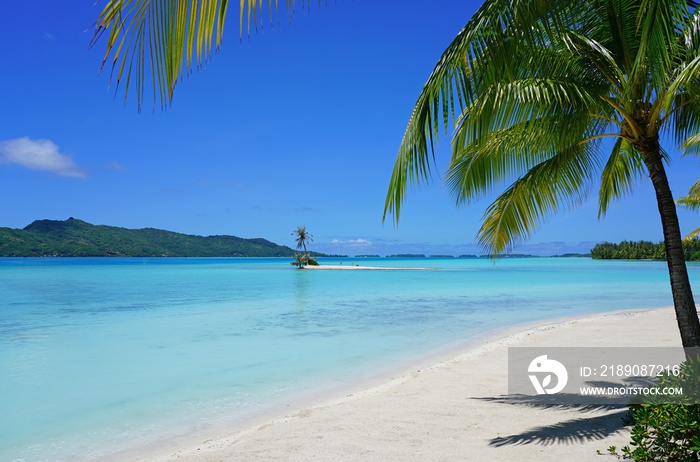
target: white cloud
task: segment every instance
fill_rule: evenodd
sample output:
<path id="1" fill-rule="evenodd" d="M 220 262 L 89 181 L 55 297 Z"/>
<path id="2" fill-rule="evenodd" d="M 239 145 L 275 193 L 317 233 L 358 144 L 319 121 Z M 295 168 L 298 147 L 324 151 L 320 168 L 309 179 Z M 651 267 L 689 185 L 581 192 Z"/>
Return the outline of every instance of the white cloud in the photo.
<path id="1" fill-rule="evenodd" d="M 59 152 L 59 148 L 52 140 L 42 139 L 33 140 L 27 137 L 22 137 L 16 139 L 0 141 L 0 162 L 18 165 L 33 170 L 44 171 L 61 176 L 83 178 L 87 176 L 83 169 L 74 162 L 70 157 Z"/>
<path id="2" fill-rule="evenodd" d="M 347 242 L 351 244 L 361 245 L 365 245 L 369 246 L 372 245 L 372 242 L 368 240 L 359 238 L 357 239 L 352 239 Z"/>

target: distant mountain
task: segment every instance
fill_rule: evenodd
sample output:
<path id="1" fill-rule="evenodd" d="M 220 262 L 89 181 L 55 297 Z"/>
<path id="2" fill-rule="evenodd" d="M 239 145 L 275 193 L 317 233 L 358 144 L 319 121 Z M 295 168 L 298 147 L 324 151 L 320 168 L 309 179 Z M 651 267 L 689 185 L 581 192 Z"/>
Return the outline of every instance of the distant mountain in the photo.
<path id="1" fill-rule="evenodd" d="M 225 235 L 203 237 L 183 234 L 151 228 L 133 229 L 91 224 L 72 217 L 65 221 L 49 220 L 37 220 L 22 229 L 0 228 L 0 256 L 38 257 L 43 256 L 87 257 L 97 256 L 140 257 L 290 257 L 296 252 L 288 247 L 278 245 L 262 238 L 248 239 Z"/>

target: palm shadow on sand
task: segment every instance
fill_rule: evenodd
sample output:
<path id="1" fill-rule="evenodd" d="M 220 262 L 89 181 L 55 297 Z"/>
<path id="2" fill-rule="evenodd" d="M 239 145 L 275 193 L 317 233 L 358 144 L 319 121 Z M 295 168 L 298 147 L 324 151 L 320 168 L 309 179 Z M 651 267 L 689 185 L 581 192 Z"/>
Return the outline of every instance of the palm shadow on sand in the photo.
<path id="1" fill-rule="evenodd" d="M 489 443 L 490 446 L 500 447 L 510 445 L 538 444 L 546 446 L 556 444 L 572 445 L 590 441 L 601 440 L 621 432 L 628 425 L 629 419 L 628 402 L 617 399 L 608 399 L 601 397 L 589 397 L 571 394 L 559 394 L 555 395 L 508 395 L 499 397 L 473 398 L 487 401 L 519 406 L 526 406 L 538 409 L 569 409 L 576 410 L 583 414 L 591 412 L 609 411 L 603 415 L 577 418 L 550 425 L 535 427 L 517 434 L 492 438 Z M 631 378 L 625 381 L 627 386 L 647 386 L 652 382 L 642 378 Z M 596 387 L 619 387 L 621 383 L 613 383 L 597 381 L 586 384 Z"/>

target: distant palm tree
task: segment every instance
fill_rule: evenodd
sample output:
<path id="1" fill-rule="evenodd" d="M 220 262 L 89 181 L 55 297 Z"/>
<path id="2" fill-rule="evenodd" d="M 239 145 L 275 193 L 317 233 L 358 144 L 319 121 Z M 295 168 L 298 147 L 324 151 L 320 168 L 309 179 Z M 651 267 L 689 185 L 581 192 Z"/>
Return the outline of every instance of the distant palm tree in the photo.
<path id="1" fill-rule="evenodd" d="M 313 242 L 313 236 L 307 231 L 305 226 L 300 226 L 291 233 L 296 236 L 295 240 L 297 244 L 296 248 L 301 250 L 302 248 L 305 254 L 307 250 L 306 244 L 312 242 Z"/>
<path id="2" fill-rule="evenodd" d="M 496 186 L 509 184 L 486 211 L 477 239 L 493 254 L 500 254 L 530 235 L 549 215 L 580 204 L 594 184 L 599 182 L 599 218 L 605 215 L 611 202 L 629 193 L 637 181 L 648 178 L 654 186 L 663 232 L 676 316 L 684 347 L 700 346 L 700 325 L 686 267 L 678 218 L 665 167 L 670 157 L 661 145 L 661 133 L 671 135 L 677 144 L 688 151 L 699 151 L 700 111 L 700 17 L 694 0 L 486 0 L 442 55 L 418 98 L 399 150 L 386 199 L 384 218 L 391 212 L 397 221 L 409 185 L 429 179 L 434 160 L 433 145 L 441 126 L 448 131 L 451 120 L 456 124 L 445 182 L 459 204 L 468 204 L 492 192 Z"/>

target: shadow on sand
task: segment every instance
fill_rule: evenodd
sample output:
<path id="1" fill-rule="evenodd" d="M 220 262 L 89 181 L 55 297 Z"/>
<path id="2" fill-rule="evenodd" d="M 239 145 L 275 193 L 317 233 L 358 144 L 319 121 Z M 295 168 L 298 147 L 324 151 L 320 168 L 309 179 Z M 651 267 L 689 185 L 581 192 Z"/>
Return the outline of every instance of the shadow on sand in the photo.
<path id="1" fill-rule="evenodd" d="M 592 397 L 570 394 L 557 394 L 555 395 L 508 395 L 499 397 L 479 398 L 474 398 L 508 405 L 527 406 L 536 409 L 563 409 L 576 410 L 584 416 L 551 425 L 535 427 L 521 433 L 502 437 L 491 438 L 489 445 L 497 447 L 512 445 L 537 444 L 545 446 L 555 444 L 573 445 L 589 441 L 602 440 L 610 436 L 621 432 L 628 424 L 629 414 L 627 402 L 622 403 L 620 399 L 611 399 L 599 396 Z M 632 378 L 625 381 L 627 386 L 640 385 L 649 385 L 650 381 L 639 378 Z M 596 381 L 586 384 L 597 387 L 620 387 L 620 383 Z M 607 412 L 603 415 L 585 417 L 588 412 Z"/>

